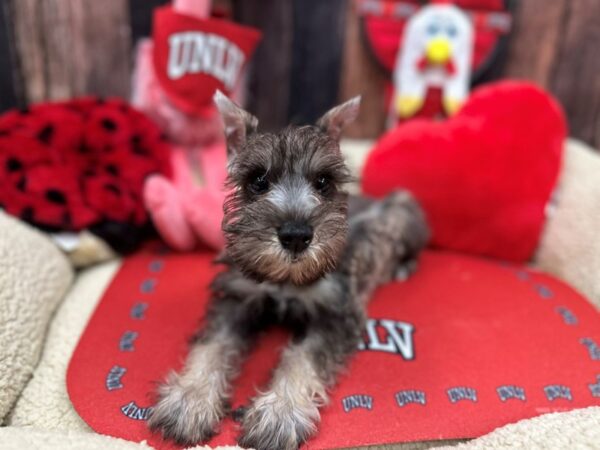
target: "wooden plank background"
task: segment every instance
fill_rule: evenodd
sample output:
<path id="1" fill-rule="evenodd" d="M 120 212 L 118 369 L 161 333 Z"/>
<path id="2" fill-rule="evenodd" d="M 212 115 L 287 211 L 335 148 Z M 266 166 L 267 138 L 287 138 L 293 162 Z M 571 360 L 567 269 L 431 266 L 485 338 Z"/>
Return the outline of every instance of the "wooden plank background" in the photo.
<path id="1" fill-rule="evenodd" d="M 521 0 L 514 33 L 509 50 L 504 76 L 534 80 L 557 96 L 565 109 L 570 125 L 572 135 L 598 147 L 600 142 L 600 0 Z"/>
<path id="2" fill-rule="evenodd" d="M 269 131 L 285 125 L 289 105 L 290 87 L 289 82 L 291 74 L 292 60 L 292 47 L 293 7 L 292 0 L 239 0 L 234 2 L 234 9 L 235 19 L 241 23 L 258 28 L 263 32 L 263 38 L 254 55 L 248 79 L 247 107 L 259 118 L 261 126 Z"/>
<path id="3" fill-rule="evenodd" d="M 25 80 L 25 94 L 28 101 L 35 102 L 43 100 L 62 99 L 91 92 L 103 96 L 111 95 L 128 96 L 132 61 L 130 20 L 127 0 L 112 0 L 108 2 L 93 0 L 13 0 L 16 46 L 19 53 L 22 73 Z"/>
<path id="4" fill-rule="evenodd" d="M 361 118 L 349 132 L 352 137 L 377 137 L 384 128 L 383 92 L 386 76 L 370 57 L 361 41 L 358 19 L 351 0 L 218 0 L 221 5 L 230 5 L 236 20 L 260 28 L 265 35 L 248 73 L 248 106 L 268 129 L 278 127 L 292 120 L 298 122 L 310 121 L 338 100 L 362 93 L 364 102 Z M 0 110 L 23 106 L 31 102 L 64 98 L 84 94 L 129 96 L 133 50 L 137 39 L 150 33 L 153 7 L 168 2 L 160 0 L 0 0 Z M 534 80 L 558 97 L 567 112 L 572 135 L 596 146 L 600 145 L 600 0 L 519 0 L 505 66 L 495 76 Z"/>
<path id="5" fill-rule="evenodd" d="M 12 107 L 25 107 L 24 79 L 22 79 L 19 64 L 19 58 L 16 47 L 16 39 L 14 33 L 13 20 L 14 14 L 12 2 L 4 1 L 0 0 L 0 111 L 8 109 Z"/>

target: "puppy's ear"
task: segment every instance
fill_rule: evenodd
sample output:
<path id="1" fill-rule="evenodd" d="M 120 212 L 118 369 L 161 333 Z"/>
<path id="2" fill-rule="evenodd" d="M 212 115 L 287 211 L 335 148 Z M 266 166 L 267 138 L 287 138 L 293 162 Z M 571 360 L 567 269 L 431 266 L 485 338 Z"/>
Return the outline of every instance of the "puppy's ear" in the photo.
<path id="1" fill-rule="evenodd" d="M 241 108 L 218 89 L 213 96 L 213 100 L 222 117 L 224 124 L 224 128 L 227 141 L 228 156 L 231 156 L 240 151 L 248 135 L 256 130 L 258 123 L 258 119 L 254 116 Z"/>
<path id="2" fill-rule="evenodd" d="M 334 139 L 339 140 L 342 130 L 349 124 L 355 120 L 359 113 L 361 97 L 357 96 L 340 105 L 333 108 L 323 115 L 317 122 L 317 126 L 319 127 Z"/>

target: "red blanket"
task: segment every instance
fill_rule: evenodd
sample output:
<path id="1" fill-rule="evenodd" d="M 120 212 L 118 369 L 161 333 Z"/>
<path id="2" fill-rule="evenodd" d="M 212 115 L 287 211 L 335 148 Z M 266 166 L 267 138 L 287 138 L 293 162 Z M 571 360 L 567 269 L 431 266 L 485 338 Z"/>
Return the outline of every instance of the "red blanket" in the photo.
<path id="1" fill-rule="evenodd" d="M 566 285 L 546 275 L 517 267 L 451 253 L 425 252 L 418 273 L 406 283 L 393 283 L 378 290 L 369 307 L 369 319 L 363 342 L 348 371 L 332 393 L 330 405 L 323 411 L 319 435 L 304 448 L 320 449 L 400 442 L 475 437 L 511 422 L 545 413 L 600 404 L 600 316 L 583 298 Z M 68 372 L 68 390 L 76 410 L 89 425 L 98 432 L 136 441 L 147 439 L 153 445 L 169 447 L 147 431 L 145 420 L 152 404 L 155 385 L 169 370 L 180 367 L 187 349 L 187 340 L 194 332 L 208 300 L 207 286 L 218 267 L 211 264 L 212 254 L 167 254 L 149 249 L 127 259 L 96 310 L 74 354 Z M 267 380 L 287 336 L 282 332 L 267 332 L 245 366 L 234 393 L 233 409 L 245 403 Z M 234 421 L 228 418 L 211 444 L 234 444 L 237 431 Z"/>

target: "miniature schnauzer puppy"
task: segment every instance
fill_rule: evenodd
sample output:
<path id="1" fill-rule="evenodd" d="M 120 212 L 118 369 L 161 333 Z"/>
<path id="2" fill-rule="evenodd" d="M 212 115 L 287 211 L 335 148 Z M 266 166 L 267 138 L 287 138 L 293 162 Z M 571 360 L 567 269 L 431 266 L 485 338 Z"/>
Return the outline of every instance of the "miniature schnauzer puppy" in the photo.
<path id="1" fill-rule="evenodd" d="M 328 391 L 360 342 L 367 301 L 376 287 L 395 278 L 405 278 L 415 268 L 416 258 L 428 239 L 428 231 L 421 209 L 407 192 L 397 192 L 378 202 L 365 199 L 350 199 L 342 187 L 351 177 L 340 152 L 339 140 L 342 129 L 358 114 L 359 98 L 353 99 L 329 111 L 313 126 L 289 127 L 278 133 L 257 132 L 258 120 L 218 92 L 214 98 L 224 121 L 229 156 L 228 185 L 231 189 L 225 204 L 223 227 L 226 238 L 226 250 L 222 259 L 228 269 L 216 276 L 212 286 L 212 299 L 201 330 L 195 338 L 182 372 L 170 375 L 158 391 L 158 401 L 149 419 L 149 427 L 180 444 L 195 444 L 211 437 L 222 419 L 228 414 L 232 381 L 259 331 L 272 324 L 283 325 L 291 330 L 291 337 L 268 387 L 254 398 L 242 415 L 240 446 L 262 450 L 294 449 L 315 434 L 320 417 L 319 408 L 327 403 Z"/>

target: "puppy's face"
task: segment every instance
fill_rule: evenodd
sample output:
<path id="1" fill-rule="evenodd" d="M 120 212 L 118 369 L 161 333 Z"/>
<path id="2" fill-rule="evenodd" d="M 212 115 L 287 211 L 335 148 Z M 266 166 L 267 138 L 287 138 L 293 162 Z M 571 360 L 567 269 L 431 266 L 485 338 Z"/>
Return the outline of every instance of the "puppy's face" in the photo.
<path id="1" fill-rule="evenodd" d="M 356 116 L 358 109 L 358 98 L 329 111 L 315 126 L 290 127 L 276 134 L 256 132 L 257 120 L 224 97 L 217 95 L 216 100 L 225 122 L 230 162 L 228 184 L 232 188 L 225 204 L 224 230 L 228 255 L 245 274 L 257 280 L 300 285 L 311 283 L 335 268 L 338 259 L 344 248 L 347 229 L 347 195 L 343 190 L 343 184 L 349 180 L 349 174 L 339 150 L 338 140 L 342 127 Z"/>

